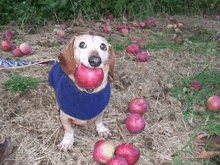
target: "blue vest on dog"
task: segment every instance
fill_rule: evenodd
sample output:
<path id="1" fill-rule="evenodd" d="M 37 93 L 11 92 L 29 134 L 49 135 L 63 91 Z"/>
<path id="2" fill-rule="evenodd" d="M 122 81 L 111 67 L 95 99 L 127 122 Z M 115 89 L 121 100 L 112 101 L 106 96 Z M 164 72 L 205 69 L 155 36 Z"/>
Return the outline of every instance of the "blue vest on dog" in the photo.
<path id="1" fill-rule="evenodd" d="M 75 118 L 83 120 L 87 120 L 91 119 L 95 117 L 104 110 L 109 101 L 110 97 L 111 90 L 110 83 L 108 83 L 104 89 L 96 93 L 87 93 L 78 89 L 74 83 L 63 71 L 60 65 L 60 63 L 56 63 L 53 67 L 50 72 L 48 80 L 49 84 L 54 88 L 56 96 L 57 96 L 58 103 L 63 112 Z"/>

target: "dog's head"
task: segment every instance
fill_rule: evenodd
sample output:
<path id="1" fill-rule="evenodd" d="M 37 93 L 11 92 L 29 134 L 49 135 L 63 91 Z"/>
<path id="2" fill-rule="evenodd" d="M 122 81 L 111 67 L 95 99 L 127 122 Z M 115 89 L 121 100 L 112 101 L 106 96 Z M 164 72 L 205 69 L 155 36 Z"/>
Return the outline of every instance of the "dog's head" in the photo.
<path id="1" fill-rule="evenodd" d="M 114 81 L 115 79 L 114 71 L 115 65 L 115 54 L 113 48 L 103 37 L 94 35 L 80 35 L 82 36 L 77 36 L 73 37 L 65 48 L 59 53 L 58 57 L 61 63 L 61 65 L 65 73 L 70 76 L 74 74 L 76 69 L 78 65 L 83 64 L 87 67 L 92 68 L 103 68 L 105 72 L 107 72 Z"/>

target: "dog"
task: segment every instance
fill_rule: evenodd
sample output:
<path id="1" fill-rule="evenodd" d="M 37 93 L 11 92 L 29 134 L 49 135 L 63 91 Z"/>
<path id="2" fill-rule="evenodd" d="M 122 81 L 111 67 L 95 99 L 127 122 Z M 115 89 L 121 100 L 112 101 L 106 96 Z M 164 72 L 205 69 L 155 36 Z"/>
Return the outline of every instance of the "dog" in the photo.
<path id="1" fill-rule="evenodd" d="M 54 88 L 56 97 L 60 108 L 60 119 L 65 131 L 63 139 L 58 146 L 64 151 L 71 150 L 74 142 L 74 132 L 73 125 L 77 125 L 84 126 L 88 123 L 95 122 L 96 130 L 100 136 L 105 138 L 111 135 L 109 129 L 104 125 L 103 121 L 104 111 L 107 104 L 108 104 L 111 92 L 111 88 L 110 83 L 115 80 L 115 55 L 114 51 L 113 46 L 108 43 L 103 37 L 96 35 L 85 34 L 83 35 L 75 36 L 70 40 L 68 44 L 58 55 L 59 63 L 55 64 L 50 71 L 48 80 L 50 85 Z M 76 80 L 74 76 L 76 69 L 80 64 L 82 64 L 89 68 L 101 68 L 104 74 L 104 78 L 101 84 L 96 88 L 91 91 L 83 88 L 77 85 Z"/>

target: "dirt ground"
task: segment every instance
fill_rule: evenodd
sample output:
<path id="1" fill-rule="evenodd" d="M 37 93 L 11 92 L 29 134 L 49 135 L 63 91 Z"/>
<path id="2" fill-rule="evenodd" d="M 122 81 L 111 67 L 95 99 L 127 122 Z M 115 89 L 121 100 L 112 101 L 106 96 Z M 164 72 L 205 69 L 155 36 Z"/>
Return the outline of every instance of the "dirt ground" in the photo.
<path id="1" fill-rule="evenodd" d="M 182 104 L 174 98 L 170 96 L 169 89 L 179 81 L 185 74 L 189 76 L 198 71 L 203 70 L 204 66 L 191 63 L 185 63 L 187 59 L 203 62 L 205 60 L 199 56 L 192 57 L 188 52 L 176 52 L 166 49 L 155 51 L 150 51 L 150 61 L 146 63 L 138 63 L 133 54 L 128 54 L 125 49 L 116 52 L 116 81 L 112 83 L 112 93 L 110 102 L 106 109 L 105 118 L 105 122 L 108 127 L 113 133 L 111 141 L 116 145 L 125 142 L 136 141 L 135 145 L 139 148 L 141 155 L 137 165 L 164 165 L 172 164 L 172 160 L 180 149 L 186 145 L 192 135 L 194 128 L 187 125 L 183 119 Z M 0 70 L 0 142 L 3 142 L 6 137 L 11 137 L 15 144 L 14 150 L 7 159 L 18 165 L 31 164 L 42 165 L 51 164 L 68 165 L 72 164 L 81 165 L 90 165 L 97 164 L 93 162 L 92 154 L 95 142 L 100 138 L 96 134 L 94 125 L 89 125 L 85 128 L 79 127 L 75 127 L 75 141 L 73 151 L 67 153 L 60 151 L 57 145 L 62 139 L 64 131 L 59 118 L 59 111 L 56 102 L 53 90 L 47 83 L 48 74 L 51 68 L 49 65 L 36 65 L 27 67 L 14 69 Z M 22 28 L 16 26 L 15 31 L 16 38 L 12 41 L 14 45 L 19 45 L 19 43 L 26 42 L 30 44 L 33 51 L 32 55 L 22 57 L 21 60 L 30 60 L 34 61 L 38 60 L 57 59 L 57 55 L 60 51 L 74 35 L 78 35 L 89 31 L 102 32 L 102 24 L 94 26 L 94 22 L 88 21 L 80 25 L 76 25 L 69 21 L 68 23 L 69 27 L 66 37 L 62 39 L 58 38 L 53 32 L 55 25 L 50 24 L 40 29 L 33 29 L 29 27 Z M 129 113 L 126 110 L 128 106 L 128 102 L 137 96 L 142 96 L 149 102 L 150 108 L 147 113 L 143 116 L 147 122 L 146 127 L 142 133 L 133 135 L 126 130 L 125 123 L 125 119 Z M 16 93 L 10 93 L 3 82 L 9 79 L 10 75 L 18 73 L 23 76 L 27 76 L 44 79 L 43 83 L 38 84 L 36 88 L 24 93 L 20 92 Z M 180 17 L 179 20 L 190 27 L 199 26 L 215 31 L 220 29 L 217 21 L 202 17 L 196 16 L 194 17 Z M 137 37 L 148 41 L 151 37 L 152 29 L 130 30 L 129 35 L 134 33 Z M 112 26 L 114 33 L 110 35 L 104 34 L 106 37 L 110 37 L 113 42 L 120 43 L 127 41 L 125 37 L 115 30 L 117 23 L 113 23 Z M 154 30 L 166 29 L 168 23 L 166 19 L 157 18 L 157 26 Z M 182 155 L 184 160 L 191 159 L 196 155 L 196 151 L 194 154 L 190 153 Z M 220 69 L 215 57 L 209 57 L 210 63 Z M 2 58 L 8 54 L 1 50 L 0 57 Z M 175 75 L 175 82 L 172 76 Z"/>

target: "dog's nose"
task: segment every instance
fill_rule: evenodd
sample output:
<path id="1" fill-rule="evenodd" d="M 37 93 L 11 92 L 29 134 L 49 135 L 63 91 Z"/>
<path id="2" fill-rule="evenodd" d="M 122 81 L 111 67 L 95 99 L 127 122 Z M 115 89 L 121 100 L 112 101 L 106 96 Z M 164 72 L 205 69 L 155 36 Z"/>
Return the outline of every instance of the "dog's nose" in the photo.
<path id="1" fill-rule="evenodd" d="M 100 57 L 94 55 L 94 56 L 89 57 L 89 63 L 92 67 L 96 67 L 100 66 L 100 65 L 102 61 Z"/>

